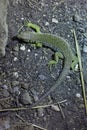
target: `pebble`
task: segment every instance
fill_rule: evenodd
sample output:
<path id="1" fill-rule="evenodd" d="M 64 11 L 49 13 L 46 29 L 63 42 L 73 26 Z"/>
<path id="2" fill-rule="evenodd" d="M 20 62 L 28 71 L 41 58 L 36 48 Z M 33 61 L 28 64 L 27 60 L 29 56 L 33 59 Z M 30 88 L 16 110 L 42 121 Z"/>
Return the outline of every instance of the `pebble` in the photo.
<path id="1" fill-rule="evenodd" d="M 52 18 L 52 22 L 54 23 L 58 23 L 58 20 L 56 18 Z"/>
<path id="2" fill-rule="evenodd" d="M 25 49 L 26 49 L 24 45 L 20 47 L 20 50 L 25 51 Z"/>
<path id="3" fill-rule="evenodd" d="M 37 90 L 32 89 L 31 92 L 33 93 L 33 97 L 36 102 L 38 99 L 38 95 L 36 91 Z"/>
<path id="4" fill-rule="evenodd" d="M 32 102 L 31 97 L 27 91 L 25 91 L 21 93 L 20 98 L 20 102 L 25 105 L 32 104 Z"/>
<path id="5" fill-rule="evenodd" d="M 19 77 L 18 72 L 13 72 L 13 76 L 17 78 Z"/>
<path id="6" fill-rule="evenodd" d="M 51 108 L 54 110 L 58 112 L 59 111 L 61 110 L 59 109 L 58 105 L 51 105 Z"/>
<path id="7" fill-rule="evenodd" d="M 43 108 L 39 108 L 38 111 L 38 115 L 39 117 L 43 117 L 44 115 L 44 109 Z"/>
<path id="8" fill-rule="evenodd" d="M 76 70 L 74 71 L 78 71 L 79 67 L 79 65 L 77 63 L 74 69 Z"/>
<path id="9" fill-rule="evenodd" d="M 22 20 L 24 20 L 23 16 L 21 19 Z"/>
<path id="10" fill-rule="evenodd" d="M 67 75 L 66 78 L 68 79 L 72 78 L 71 77 Z"/>
<path id="11" fill-rule="evenodd" d="M 9 93 L 5 88 L 3 92 L 2 92 L 4 97 L 7 97 L 5 98 L 9 97 Z"/>
<path id="12" fill-rule="evenodd" d="M 77 98 L 80 98 L 81 96 L 80 92 L 79 94 L 78 92 L 76 95 Z"/>
<path id="13" fill-rule="evenodd" d="M 21 88 L 28 90 L 27 89 L 29 88 L 29 84 L 24 82 L 22 83 L 21 81 Z"/>
<path id="14" fill-rule="evenodd" d="M 18 44 L 14 47 L 14 51 L 18 52 L 19 51 L 19 47 Z"/>
<path id="15" fill-rule="evenodd" d="M 82 18 L 77 14 L 76 13 L 73 17 L 73 21 L 77 22 L 81 22 Z"/>
<path id="16" fill-rule="evenodd" d="M 17 86 L 13 88 L 13 91 L 16 95 L 20 95 L 19 87 Z"/>
<path id="17" fill-rule="evenodd" d="M 29 49 L 26 51 L 31 52 L 31 50 Z"/>
<path id="18" fill-rule="evenodd" d="M 17 57 L 13 57 L 15 58 L 12 60 L 17 61 L 18 60 Z"/>
<path id="19" fill-rule="evenodd" d="M 83 50 L 83 52 L 87 53 L 87 45 L 84 45 Z"/>
<path id="20" fill-rule="evenodd" d="M 37 55 L 39 54 L 35 53 L 35 57 L 39 56 Z"/>
<path id="21" fill-rule="evenodd" d="M 47 22 L 46 21 L 45 26 L 48 26 L 49 24 L 49 22 Z"/>
<path id="22" fill-rule="evenodd" d="M 43 75 L 39 75 L 38 77 L 42 80 L 46 80 L 47 78 L 47 77 Z"/>
<path id="23" fill-rule="evenodd" d="M 8 88 L 8 86 L 7 85 L 3 85 L 2 88 L 7 90 Z"/>

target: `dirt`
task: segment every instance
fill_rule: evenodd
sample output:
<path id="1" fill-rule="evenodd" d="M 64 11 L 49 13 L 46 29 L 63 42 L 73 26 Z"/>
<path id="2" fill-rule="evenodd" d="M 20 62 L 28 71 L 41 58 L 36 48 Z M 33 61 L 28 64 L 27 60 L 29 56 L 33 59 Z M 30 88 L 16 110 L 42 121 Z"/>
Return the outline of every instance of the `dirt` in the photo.
<path id="1" fill-rule="evenodd" d="M 1 112 L 0 115 L 1 123 L 6 123 L 5 120 L 11 120 L 8 123 L 8 129 L 5 125 L 3 129 L 18 130 L 34 130 L 32 129 L 38 130 L 43 128 L 49 130 L 87 130 L 87 120 L 82 93 L 81 81 L 80 80 L 79 71 L 70 70 L 70 72 L 61 85 L 42 102 L 41 103 L 42 106 L 50 104 L 56 105 L 56 109 L 50 106 L 46 106 L 45 108 L 20 110 L 20 108 L 27 108 L 41 97 L 55 82 L 59 74 L 62 67 L 62 62 L 60 59 L 58 64 L 52 67 L 51 71 L 49 70 L 48 63 L 52 58 L 54 52 L 48 48 L 37 48 L 16 39 L 14 41 L 13 37 L 17 34 L 19 29 L 23 26 L 25 21 L 30 21 L 40 26 L 42 32 L 50 33 L 66 38 L 73 50 L 75 51 L 75 43 L 73 34 L 72 30 L 75 28 L 78 41 L 81 49 L 81 53 L 83 54 L 83 47 L 85 43 L 85 39 L 84 35 L 87 30 L 87 0 L 49 0 L 35 0 L 37 1 L 31 0 L 10 0 L 8 15 L 9 37 L 8 44 L 6 48 L 6 56 L 0 60 L 0 86 L 1 90 L 0 97 L 1 97 L 0 102 L 0 106 L 1 110 L 8 109 L 6 112 Z M 28 99 L 26 102 L 26 98 Z M 24 28 L 27 29 L 29 28 Z"/>

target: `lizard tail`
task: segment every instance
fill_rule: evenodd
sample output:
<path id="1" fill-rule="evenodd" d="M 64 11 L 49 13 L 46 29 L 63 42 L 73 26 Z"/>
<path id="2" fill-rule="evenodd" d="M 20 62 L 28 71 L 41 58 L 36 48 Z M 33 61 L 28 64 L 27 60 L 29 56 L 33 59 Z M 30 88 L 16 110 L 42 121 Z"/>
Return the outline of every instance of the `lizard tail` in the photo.
<path id="1" fill-rule="evenodd" d="M 60 86 L 63 81 L 65 77 L 68 73 L 70 69 L 70 66 L 72 62 L 67 62 L 67 58 L 64 63 L 64 67 L 58 78 L 58 79 L 55 83 L 48 91 L 49 92 L 45 92 L 47 93 L 43 94 L 42 98 L 41 96 L 38 101 L 36 101 L 32 106 L 31 104 L 31 108 L 36 106 L 38 104 L 52 92 L 59 86 Z"/>

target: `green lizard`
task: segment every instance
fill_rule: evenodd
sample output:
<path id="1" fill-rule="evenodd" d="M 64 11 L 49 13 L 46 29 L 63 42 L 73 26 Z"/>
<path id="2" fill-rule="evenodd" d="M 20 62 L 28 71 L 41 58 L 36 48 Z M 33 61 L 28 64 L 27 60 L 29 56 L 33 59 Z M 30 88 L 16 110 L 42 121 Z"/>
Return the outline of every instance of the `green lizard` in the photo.
<path id="1" fill-rule="evenodd" d="M 32 105 L 32 107 L 33 107 L 39 103 L 53 91 L 59 86 L 64 79 L 65 77 L 68 73 L 70 69 L 70 67 L 72 63 L 72 62 L 75 58 L 75 56 L 70 47 L 67 41 L 64 39 L 60 37 L 58 37 L 54 35 L 46 33 L 37 33 L 28 31 L 22 32 L 24 31 L 20 32 L 17 36 L 18 39 L 21 39 L 25 41 L 29 40 L 33 42 L 41 42 L 42 44 L 43 45 L 51 48 L 55 51 L 56 51 L 55 48 L 59 50 L 60 50 L 61 54 L 62 53 L 64 60 L 64 66 L 62 71 L 60 75 L 59 76 L 58 80 L 56 81 L 55 85 L 52 86 L 48 92 L 47 92 L 40 98 L 39 99 L 37 102 Z"/>
<path id="2" fill-rule="evenodd" d="M 33 31 L 37 33 L 41 33 L 41 27 L 34 23 L 28 21 L 24 22 L 24 25 L 20 28 L 18 32 L 20 33 L 22 29 L 24 26 L 28 28 L 33 30 Z M 54 58 L 53 59 L 49 61 L 48 65 L 50 70 L 51 70 L 52 65 L 56 65 L 58 62 L 59 58 L 63 59 L 63 57 L 62 53 L 58 52 L 55 52 L 54 54 Z M 42 43 L 36 42 L 34 43 L 36 44 L 32 44 L 33 47 L 40 48 L 42 47 Z M 72 63 L 71 68 L 74 69 L 75 65 L 75 63 Z M 29 40 L 26 41 L 29 42 Z"/>

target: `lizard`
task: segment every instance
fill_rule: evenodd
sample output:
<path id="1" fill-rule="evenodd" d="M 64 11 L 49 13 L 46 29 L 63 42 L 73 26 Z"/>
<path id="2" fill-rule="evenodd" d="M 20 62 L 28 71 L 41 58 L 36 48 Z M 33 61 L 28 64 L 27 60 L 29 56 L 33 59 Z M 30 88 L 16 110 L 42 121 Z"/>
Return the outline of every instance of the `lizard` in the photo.
<path id="1" fill-rule="evenodd" d="M 48 33 L 39 33 L 27 31 L 21 31 L 18 35 L 17 33 L 17 38 L 22 40 L 26 42 L 28 41 L 29 43 L 29 41 L 34 42 L 41 42 L 43 46 L 44 45 L 45 46 L 50 47 L 55 51 L 56 51 L 55 48 L 59 50 L 60 50 L 61 54 L 62 53 L 64 60 L 64 66 L 61 73 L 60 74 L 57 80 L 53 86 L 44 94 L 43 95 L 40 99 L 39 97 L 39 100 L 32 105 L 30 106 L 32 107 L 36 106 L 38 104 L 52 92 L 60 85 L 61 85 L 61 84 L 65 77 L 69 72 L 72 62 L 75 58 L 76 57 L 74 53 L 70 47 L 69 43 L 64 39 L 58 36 L 58 37 L 52 34 Z"/>

